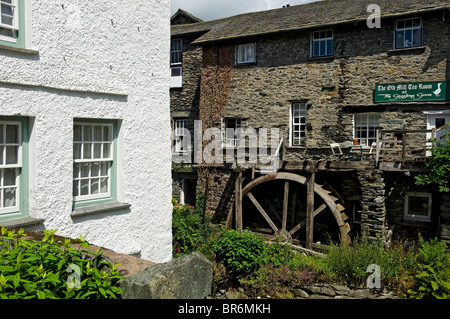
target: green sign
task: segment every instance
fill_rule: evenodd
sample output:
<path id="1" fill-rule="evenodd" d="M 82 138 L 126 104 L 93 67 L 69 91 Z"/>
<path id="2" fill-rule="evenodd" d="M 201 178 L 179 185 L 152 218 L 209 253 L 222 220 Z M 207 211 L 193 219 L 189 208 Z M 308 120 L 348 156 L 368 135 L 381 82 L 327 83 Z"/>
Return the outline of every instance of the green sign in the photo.
<path id="1" fill-rule="evenodd" d="M 377 84 L 375 90 L 374 99 L 375 103 L 398 102 L 419 102 L 442 101 L 450 100 L 450 92 L 448 83 L 444 80 L 439 82 L 428 82 L 406 83 Z"/>

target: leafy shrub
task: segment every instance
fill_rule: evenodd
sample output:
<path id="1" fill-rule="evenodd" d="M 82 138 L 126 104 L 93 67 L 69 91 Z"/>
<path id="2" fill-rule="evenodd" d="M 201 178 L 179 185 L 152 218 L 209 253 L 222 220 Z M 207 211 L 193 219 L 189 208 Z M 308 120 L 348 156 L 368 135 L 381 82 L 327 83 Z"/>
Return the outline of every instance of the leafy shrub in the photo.
<path id="1" fill-rule="evenodd" d="M 122 289 L 116 285 L 118 280 L 123 278 L 118 273 L 117 266 L 104 261 L 100 250 L 93 256 L 87 251 L 80 248 L 89 248 L 88 243 L 81 237 L 79 250 L 72 248 L 70 239 L 65 239 L 63 243 L 57 242 L 54 236 L 55 231 L 44 231 L 44 235 L 41 241 L 24 240 L 24 230 L 16 232 L 2 227 L 0 242 L 0 298 L 7 299 L 103 299 L 116 298 L 123 293 Z M 79 279 L 69 273 L 68 268 L 74 271 L 75 265 L 81 271 Z"/>
<path id="2" fill-rule="evenodd" d="M 204 195 L 202 190 L 197 188 L 196 206 L 184 205 L 180 206 L 175 203 L 173 209 L 172 225 L 173 247 L 173 256 L 178 257 L 185 254 L 189 254 L 197 250 L 202 245 L 206 243 L 211 232 L 211 228 L 209 218 L 204 215 Z"/>
<path id="3" fill-rule="evenodd" d="M 440 192 L 450 192 L 450 136 L 448 133 L 445 137 L 446 141 L 440 143 L 432 148 L 432 155 L 430 159 L 426 165 L 427 173 L 416 176 L 416 185 L 423 185 L 436 184 L 439 186 Z M 448 131 L 450 127 L 448 127 L 447 130 Z"/>
<path id="4" fill-rule="evenodd" d="M 420 246 L 419 253 L 419 264 L 418 266 L 420 270 L 414 277 L 416 281 L 416 287 L 408 291 L 410 297 L 420 299 L 425 298 L 450 299 L 450 257 L 448 253 L 446 253 L 446 246 L 445 242 L 440 241 L 436 238 L 428 242 L 421 237 L 419 239 Z"/>
<path id="5" fill-rule="evenodd" d="M 260 265 L 260 257 L 265 248 L 263 240 L 248 230 L 241 232 L 234 230 L 230 230 L 221 234 L 213 248 L 214 252 L 216 253 L 219 260 L 223 262 L 229 273 L 239 279 L 240 278 L 256 270 Z"/>

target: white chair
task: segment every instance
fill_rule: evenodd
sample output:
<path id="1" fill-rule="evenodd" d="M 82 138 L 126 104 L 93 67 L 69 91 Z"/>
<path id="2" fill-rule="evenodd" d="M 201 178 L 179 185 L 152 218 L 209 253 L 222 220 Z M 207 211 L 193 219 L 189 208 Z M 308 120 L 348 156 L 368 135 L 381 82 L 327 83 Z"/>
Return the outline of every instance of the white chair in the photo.
<path id="1" fill-rule="evenodd" d="M 342 151 L 339 143 L 331 143 L 330 146 L 332 151 L 334 155 L 335 156 L 339 159 L 341 159 L 343 156 L 344 155 Z"/>

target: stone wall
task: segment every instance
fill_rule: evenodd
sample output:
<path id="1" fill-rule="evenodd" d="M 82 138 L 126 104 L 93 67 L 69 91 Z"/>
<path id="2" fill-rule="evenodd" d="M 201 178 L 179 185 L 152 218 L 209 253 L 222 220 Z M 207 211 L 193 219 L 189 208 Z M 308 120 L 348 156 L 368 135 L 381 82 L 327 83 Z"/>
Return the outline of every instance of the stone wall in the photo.
<path id="1" fill-rule="evenodd" d="M 350 143 L 353 137 L 352 113 L 371 112 L 381 112 L 380 128 L 406 128 L 411 129 L 426 128 L 426 117 L 421 111 L 428 109 L 438 109 L 444 107 L 439 105 L 382 106 L 373 104 L 373 91 L 377 83 L 413 81 L 432 81 L 445 80 L 448 72 L 445 48 L 449 49 L 449 44 L 443 40 L 444 35 L 439 31 L 448 27 L 446 23 L 435 17 L 424 17 L 424 48 L 401 52 L 392 50 L 394 21 L 385 21 L 386 26 L 378 30 L 369 30 L 363 25 L 335 28 L 336 49 L 335 58 L 310 59 L 310 32 L 301 32 L 257 39 L 256 43 L 257 63 L 236 67 L 231 58 L 231 90 L 222 115 L 247 119 L 245 125 L 254 128 L 263 127 L 267 128 L 276 127 L 282 130 L 285 140 L 289 141 L 289 110 L 292 101 L 306 101 L 308 106 L 307 121 L 307 140 L 306 149 L 319 148 L 330 152 L 329 147 L 330 142 Z M 289 153 L 295 158 L 303 158 L 305 148 L 293 148 Z M 216 77 L 202 80 L 207 81 L 206 85 L 213 86 L 222 79 Z M 222 48 L 234 55 L 227 44 L 217 49 Z"/>
<path id="2" fill-rule="evenodd" d="M 318 284 L 306 285 L 301 288 L 292 288 L 291 293 L 293 299 L 400 299 L 395 292 L 384 289 L 355 288 L 340 284 L 332 284 L 316 283 Z M 208 299 L 251 299 L 241 287 L 237 289 L 220 290 L 213 296 L 209 296 Z M 266 295 L 258 296 L 255 299 L 269 299 L 274 298 L 274 296 Z"/>

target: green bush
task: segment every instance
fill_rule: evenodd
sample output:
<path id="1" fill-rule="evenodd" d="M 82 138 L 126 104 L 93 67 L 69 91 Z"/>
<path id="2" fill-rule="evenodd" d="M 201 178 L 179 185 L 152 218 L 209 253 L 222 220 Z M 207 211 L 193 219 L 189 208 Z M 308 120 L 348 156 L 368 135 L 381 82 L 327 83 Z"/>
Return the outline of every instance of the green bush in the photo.
<path id="1" fill-rule="evenodd" d="M 416 281 L 416 286 L 408 291 L 410 297 L 420 299 L 425 298 L 446 299 L 450 299 L 450 257 L 448 253 L 446 253 L 446 242 L 440 241 L 436 238 L 428 242 L 421 237 L 419 240 L 420 245 L 419 254 L 419 262 L 418 266 L 420 270 L 418 272 L 414 277 Z"/>
<path id="2" fill-rule="evenodd" d="M 117 266 L 104 261 L 100 249 L 94 256 L 81 247 L 88 248 L 88 244 L 83 238 L 79 241 L 80 249 L 71 248 L 71 239 L 64 239 L 63 243 L 56 240 L 54 236 L 55 231 L 44 231 L 44 235 L 41 241 L 24 239 L 24 230 L 16 232 L 2 227 L 0 242 L 0 298 L 5 299 L 103 299 L 117 298 L 123 292 L 116 282 L 124 277 L 119 276 Z"/>
<path id="3" fill-rule="evenodd" d="M 172 233 L 173 239 L 173 257 L 178 257 L 185 254 L 189 254 L 197 250 L 208 241 L 208 238 L 211 233 L 211 227 L 209 218 L 204 215 L 204 207 L 205 203 L 203 191 L 198 187 L 196 198 L 196 205 L 195 207 L 188 205 L 178 205 L 173 201 Z"/>
<path id="4" fill-rule="evenodd" d="M 261 261 L 260 257 L 265 248 L 263 240 L 248 230 L 242 232 L 234 230 L 230 230 L 221 234 L 213 248 L 213 250 L 216 254 L 218 258 L 225 266 L 231 275 L 238 279 L 256 270 L 260 265 Z"/>

